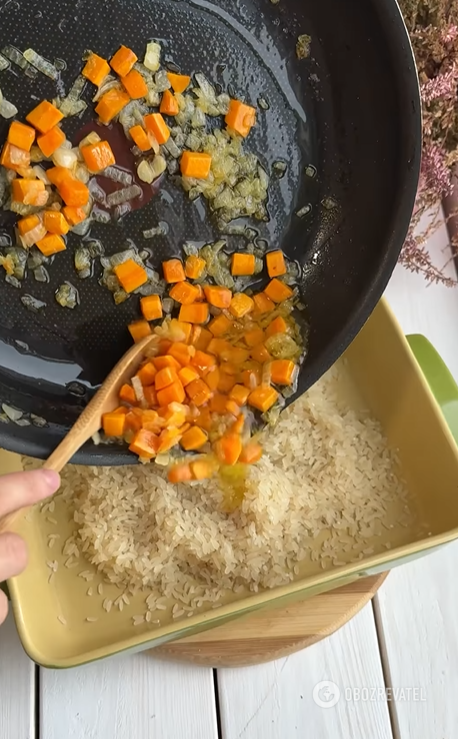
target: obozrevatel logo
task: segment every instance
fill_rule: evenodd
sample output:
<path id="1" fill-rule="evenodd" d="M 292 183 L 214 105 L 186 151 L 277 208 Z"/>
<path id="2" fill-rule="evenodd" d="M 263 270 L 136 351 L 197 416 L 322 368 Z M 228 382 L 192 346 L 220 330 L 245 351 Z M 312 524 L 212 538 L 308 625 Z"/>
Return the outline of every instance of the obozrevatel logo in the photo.
<path id="1" fill-rule="evenodd" d="M 322 708 L 331 708 L 335 706 L 340 699 L 341 693 L 337 684 L 331 681 L 322 681 L 315 685 L 312 695 L 315 704 Z"/>

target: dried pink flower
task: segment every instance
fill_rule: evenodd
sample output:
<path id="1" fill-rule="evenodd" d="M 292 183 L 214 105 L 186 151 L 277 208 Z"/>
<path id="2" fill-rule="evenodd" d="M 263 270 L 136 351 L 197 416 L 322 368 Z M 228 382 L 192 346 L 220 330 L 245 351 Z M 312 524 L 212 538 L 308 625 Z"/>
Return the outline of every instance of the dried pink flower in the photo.
<path id="1" fill-rule="evenodd" d="M 423 104 L 428 105 L 435 100 L 441 98 L 445 100 L 452 100 L 456 98 L 458 86 L 458 68 L 455 63 L 448 72 L 440 74 L 424 83 L 421 87 L 421 93 Z"/>
<path id="2" fill-rule="evenodd" d="M 435 199 L 439 200 L 450 193 L 452 189 L 451 172 L 447 163 L 445 151 L 435 143 L 428 142 L 423 146 L 421 172 L 419 188 L 420 192 L 425 191 L 432 195 L 432 202 Z"/>

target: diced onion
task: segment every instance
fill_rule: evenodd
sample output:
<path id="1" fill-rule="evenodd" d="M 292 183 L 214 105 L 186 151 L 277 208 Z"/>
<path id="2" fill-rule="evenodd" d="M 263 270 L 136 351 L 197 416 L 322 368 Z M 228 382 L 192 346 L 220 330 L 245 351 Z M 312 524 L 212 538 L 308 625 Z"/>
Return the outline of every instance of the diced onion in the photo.
<path id="1" fill-rule="evenodd" d="M 11 407 L 5 403 L 2 403 L 2 409 L 9 419 L 15 422 L 22 418 L 23 414 L 23 412 Z"/>
<path id="2" fill-rule="evenodd" d="M 140 162 L 137 168 L 137 175 L 140 180 L 148 184 L 151 184 L 155 178 L 154 175 L 151 163 L 145 159 Z"/>
<path id="3" fill-rule="evenodd" d="M 50 78 L 55 81 L 59 78 L 59 73 L 55 66 L 50 62 L 30 48 L 25 51 L 23 55 L 26 60 L 31 64 L 39 71 Z"/>
<path id="4" fill-rule="evenodd" d="M 0 116 L 6 119 L 10 119 L 18 113 L 17 107 L 12 103 L 3 98 L 0 102 Z"/>
<path id="5" fill-rule="evenodd" d="M 51 185 L 51 183 L 47 175 L 45 170 L 41 167 L 37 165 L 32 168 L 35 175 L 37 179 L 41 180 L 45 185 Z"/>
<path id="6" fill-rule="evenodd" d="M 101 138 L 95 131 L 91 131 L 88 135 L 83 138 L 78 145 L 80 149 L 86 146 L 92 145 L 97 143 L 101 141 Z"/>
<path id="7" fill-rule="evenodd" d="M 2 71 L 8 68 L 10 65 L 9 61 L 3 57 L 1 54 L 0 56 L 0 71 Z"/>
<path id="8" fill-rule="evenodd" d="M 22 241 L 25 247 L 30 247 L 38 241 L 42 239 L 46 236 L 47 231 L 42 222 L 39 223 L 39 224 L 29 231 L 22 235 Z"/>
<path id="9" fill-rule="evenodd" d="M 37 312 L 45 307 L 46 307 L 46 303 L 28 294 L 24 294 L 26 295 L 21 296 L 21 301 L 25 307 L 29 310 L 33 312 Z"/>
<path id="10" fill-rule="evenodd" d="M 70 148 L 65 147 L 63 145 L 54 152 L 52 159 L 53 162 L 56 166 L 60 166 L 69 169 L 73 169 L 77 163 L 78 159 L 76 153 Z"/>
<path id="11" fill-rule="evenodd" d="M 136 198 L 143 193 L 141 189 L 138 185 L 134 184 L 126 188 L 121 189 L 109 194 L 107 197 L 107 203 L 109 207 L 115 206 L 125 202 Z"/>
<path id="12" fill-rule="evenodd" d="M 161 47 L 159 43 L 152 41 L 147 44 L 146 51 L 144 59 L 144 66 L 152 72 L 156 72 L 160 68 L 160 63 Z"/>
<path id="13" fill-rule="evenodd" d="M 142 405 L 145 404 L 146 401 L 143 389 L 143 386 L 140 378 L 134 375 L 131 380 L 137 401 Z"/>

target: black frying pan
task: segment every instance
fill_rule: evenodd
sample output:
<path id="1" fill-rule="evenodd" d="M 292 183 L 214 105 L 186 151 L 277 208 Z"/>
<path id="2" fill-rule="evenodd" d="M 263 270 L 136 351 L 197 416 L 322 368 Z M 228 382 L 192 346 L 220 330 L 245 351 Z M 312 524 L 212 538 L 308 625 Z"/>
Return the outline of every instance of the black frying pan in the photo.
<path id="1" fill-rule="evenodd" d="M 408 37 L 395 0 L 279 0 L 278 5 L 266 0 L 79 0 L 0 0 L 0 46 L 9 43 L 23 50 L 30 47 L 49 59 L 62 58 L 68 63 L 62 76 L 67 89 L 80 71 L 82 53 L 89 48 L 109 58 L 122 42 L 142 57 L 147 39 L 161 40 L 167 60 L 186 72 L 199 71 L 254 105 L 260 96 L 269 100 L 270 110 L 259 113 L 259 122 L 246 145 L 259 155 L 268 172 L 276 159 L 288 161 L 287 175 L 271 185 L 269 200 L 270 222 L 254 226 L 272 246 L 281 244 L 288 255 L 304 265 L 303 296 L 310 322 L 309 354 L 300 376 L 301 393 L 324 373 L 349 344 L 374 308 L 394 267 L 409 224 L 417 185 L 421 145 L 421 115 L 416 72 Z M 125 325 L 139 313 L 137 297 L 115 308 L 110 293 L 97 283 L 97 277 L 78 283 L 82 303 L 74 311 L 59 307 L 52 296 L 62 281 L 78 282 L 73 267 L 73 249 L 80 240 L 72 234 L 66 251 L 53 261 L 50 284 L 36 283 L 30 274 L 20 290 L 6 284 L 0 284 L 0 401 L 47 419 L 47 428 L 0 423 L 0 447 L 45 458 L 62 438 L 100 382 L 131 342 Z M 141 232 L 161 220 L 171 225 L 168 236 L 155 240 L 151 264 L 177 253 L 184 240 L 212 241 L 218 238 L 200 202 L 192 204 L 172 183 L 165 181 L 157 198 L 116 225 L 95 225 L 91 235 L 102 240 L 109 255 L 125 248 L 128 238 L 141 245 Z M 24 116 L 38 100 L 56 96 L 55 83 L 40 75 L 33 81 L 19 72 L 0 72 L 0 88 Z M 134 459 L 122 448 L 88 445 L 74 458 L 78 463 L 121 464 Z M 48 303 L 44 313 L 35 315 L 23 308 L 19 298 L 25 291 Z M 298 61 L 295 51 L 297 36 L 305 32 L 312 37 L 312 58 Z M 85 118 L 63 121 L 68 137 L 76 136 Z M 307 202 L 312 205 L 311 215 L 301 220 L 294 212 Z M 314 180 L 304 175 L 305 164 L 314 164 L 319 174 Z M 0 227 L 0 233 L 8 232 L 7 218 L 1 214 Z M 0 142 L 6 137 L 7 124 L 0 121 Z M 329 211 L 327 198 L 332 198 L 339 206 Z M 228 237 L 232 248 L 240 237 Z"/>

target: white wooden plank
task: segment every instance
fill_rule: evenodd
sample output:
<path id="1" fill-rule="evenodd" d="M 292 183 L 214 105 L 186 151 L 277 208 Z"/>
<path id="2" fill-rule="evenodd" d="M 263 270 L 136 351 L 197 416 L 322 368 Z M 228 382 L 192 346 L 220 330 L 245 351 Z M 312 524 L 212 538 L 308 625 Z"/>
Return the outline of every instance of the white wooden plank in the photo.
<path id="1" fill-rule="evenodd" d="M 12 613 L 10 612 L 5 623 L 0 626 L 0 739 L 32 739 L 35 735 L 35 667 L 23 650 L 18 637 Z"/>
<path id="2" fill-rule="evenodd" d="M 216 710 L 212 670 L 156 661 L 146 654 L 132 657 L 121 657 L 66 671 L 40 670 L 40 739 L 100 739 L 105 736 L 114 739 L 199 739 L 217 739 Z"/>
<path id="3" fill-rule="evenodd" d="M 218 685 L 223 739 L 290 739 L 307 737 L 319 739 L 391 739 L 392 735 L 387 705 L 384 698 L 362 701 L 354 700 L 356 687 L 385 689 L 372 610 L 370 603 L 352 621 L 331 637 L 295 655 L 264 665 L 241 669 L 218 669 Z M 340 700 L 331 707 L 322 707 L 314 701 L 314 687 L 322 681 L 332 681 L 340 689 Z M 337 690 L 331 685 L 327 697 Z M 326 699 L 325 685 L 320 698 Z"/>
<path id="4" fill-rule="evenodd" d="M 456 616 L 458 599 L 458 585 L 456 577 L 456 565 L 458 554 L 458 543 L 452 543 L 444 549 L 421 560 L 397 569 L 392 572 L 378 598 L 378 605 L 381 621 L 379 625 L 385 643 L 386 657 L 390 675 L 390 682 L 394 689 L 401 690 L 401 698 L 396 701 L 396 714 L 401 739 L 413 737 L 438 738 L 456 736 L 458 721 L 458 621 Z M 416 694 L 406 692 L 402 693 L 403 688 L 417 688 Z"/>
<path id="5" fill-rule="evenodd" d="M 458 598 L 458 583 L 456 577 L 456 564 L 458 553 L 458 544 L 454 543 L 434 554 L 393 571 L 377 598 L 378 625 L 384 644 L 384 655 L 393 688 L 419 688 L 415 700 L 407 694 L 395 704 L 396 719 L 401 739 L 413 737 L 455 737 L 458 724 L 458 670 L 458 623 L 456 617 Z M 443 358 L 454 376 L 458 380 L 458 345 L 456 328 L 458 317 L 458 289 L 447 289 L 440 285 L 426 288 L 422 278 L 397 270 L 387 292 L 397 316 L 406 332 L 421 332 L 432 342 Z M 446 248 L 447 236 L 444 226 L 430 242 L 430 248 L 438 262 L 445 263 L 451 256 Z M 453 263 L 447 266 L 447 273 L 455 277 Z"/>

